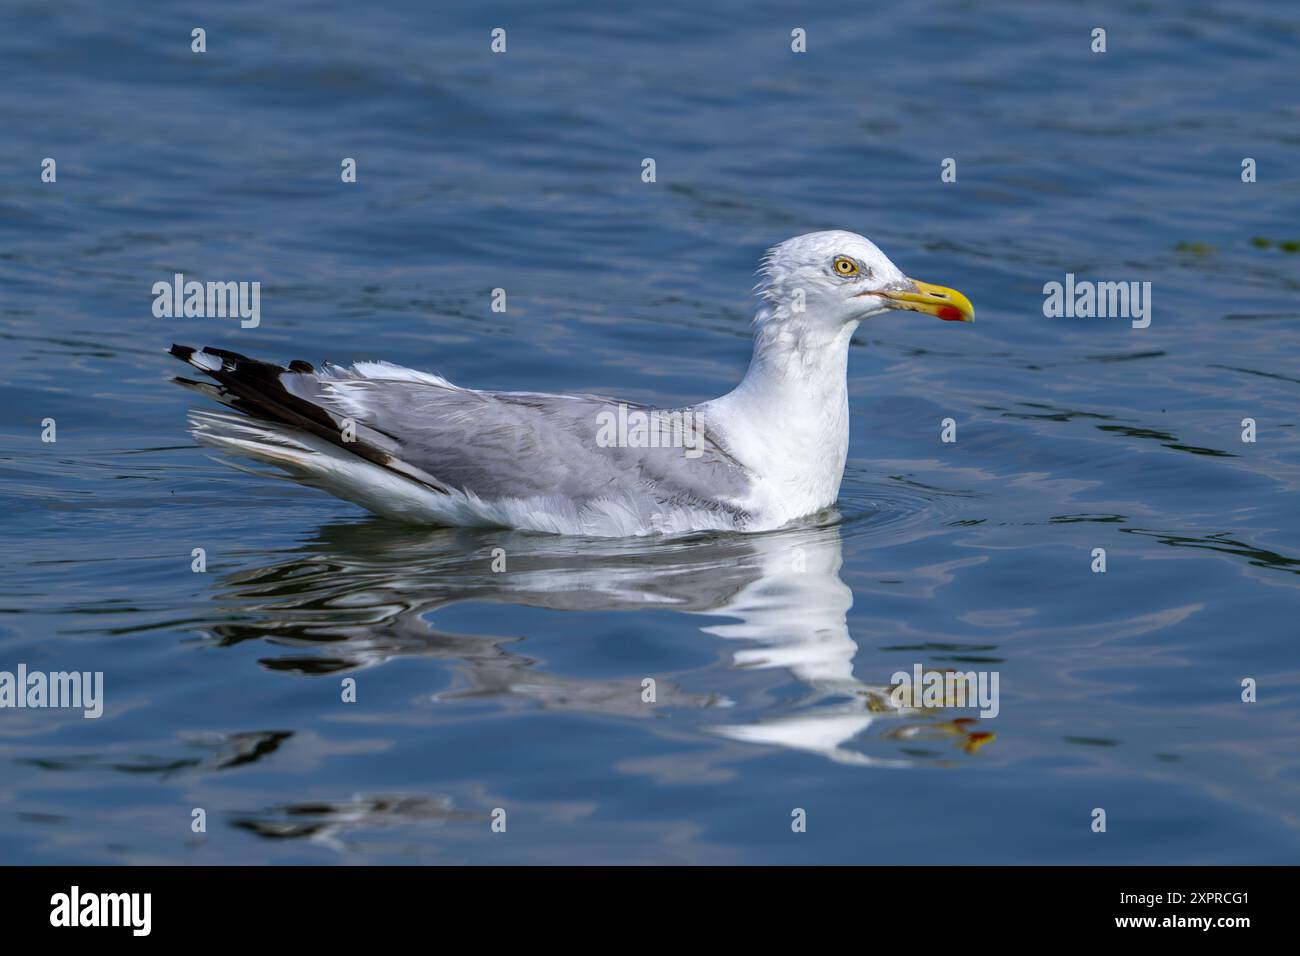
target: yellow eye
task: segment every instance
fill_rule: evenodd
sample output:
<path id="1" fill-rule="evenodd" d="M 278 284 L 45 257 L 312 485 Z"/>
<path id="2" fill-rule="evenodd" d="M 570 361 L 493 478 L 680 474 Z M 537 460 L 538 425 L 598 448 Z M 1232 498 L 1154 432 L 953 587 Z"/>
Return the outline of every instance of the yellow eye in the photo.
<path id="1" fill-rule="evenodd" d="M 843 256 L 839 256 L 835 258 L 833 266 L 835 272 L 841 276 L 852 276 L 857 274 L 859 270 L 857 264 L 852 260 Z"/>

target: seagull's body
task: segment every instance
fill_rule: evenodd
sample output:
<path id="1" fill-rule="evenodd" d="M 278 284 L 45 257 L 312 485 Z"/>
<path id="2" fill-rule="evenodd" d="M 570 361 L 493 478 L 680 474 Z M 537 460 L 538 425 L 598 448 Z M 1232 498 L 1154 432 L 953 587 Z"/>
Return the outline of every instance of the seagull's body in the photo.
<path id="1" fill-rule="evenodd" d="M 426 524 L 502 526 L 541 532 L 604 536 L 770 530 L 830 506 L 837 498 L 848 449 L 847 355 L 851 337 L 861 318 L 899 308 L 970 321 L 970 303 L 959 293 L 907 279 L 868 239 L 838 230 L 801 236 L 774 247 L 763 263 L 752 363 L 740 385 L 720 398 L 683 409 L 655 409 L 595 396 L 479 391 L 459 387 L 438 376 L 383 362 L 359 362 L 349 368 L 294 362 L 285 368 L 219 349 L 173 346 L 171 352 L 214 379 L 215 385 L 186 381 L 235 410 L 191 412 L 192 433 L 206 446 L 278 467 L 289 476 L 396 520 Z M 616 433 L 611 440 L 610 422 L 655 413 L 666 421 L 687 422 L 674 445 Z"/>

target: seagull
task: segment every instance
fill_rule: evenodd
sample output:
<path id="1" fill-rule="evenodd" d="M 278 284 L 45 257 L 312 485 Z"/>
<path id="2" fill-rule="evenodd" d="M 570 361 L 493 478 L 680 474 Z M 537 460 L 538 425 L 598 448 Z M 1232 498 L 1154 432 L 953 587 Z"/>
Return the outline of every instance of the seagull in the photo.
<path id="1" fill-rule="evenodd" d="M 294 360 L 285 367 L 219 348 L 172 345 L 169 352 L 206 376 L 206 380 L 175 379 L 219 402 L 229 410 L 190 410 L 189 425 L 195 440 L 220 453 L 273 467 L 273 472 L 228 460 L 233 466 L 317 487 L 391 520 L 416 524 L 503 527 L 535 532 L 604 537 L 771 531 L 831 507 L 838 497 L 848 450 L 847 356 L 851 337 L 861 321 L 893 309 L 922 313 L 947 321 L 973 322 L 973 306 L 961 292 L 908 278 L 867 238 L 838 229 L 801 235 L 772 247 L 760 264 L 751 364 L 739 385 L 723 396 L 694 406 L 661 408 L 586 394 L 485 391 L 459 387 L 440 376 L 381 361 L 362 361 L 347 367 Z"/>

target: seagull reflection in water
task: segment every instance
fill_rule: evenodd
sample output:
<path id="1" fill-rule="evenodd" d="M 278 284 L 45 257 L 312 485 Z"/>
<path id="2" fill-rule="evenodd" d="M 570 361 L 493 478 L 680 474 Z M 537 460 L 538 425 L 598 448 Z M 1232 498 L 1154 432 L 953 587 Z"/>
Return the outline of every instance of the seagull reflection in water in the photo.
<path id="1" fill-rule="evenodd" d="M 842 538 L 838 526 L 812 523 L 769 534 L 704 536 L 646 543 L 453 529 L 408 529 L 377 521 L 327 526 L 284 561 L 230 574 L 220 582 L 220 601 L 230 613 L 209 631 L 221 645 L 258 638 L 289 652 L 261 660 L 268 669 L 305 675 L 340 674 L 412 655 L 448 661 L 461 676 L 458 686 L 434 695 L 441 702 L 473 698 L 622 717 L 649 717 L 670 708 L 710 712 L 700 730 L 736 741 L 815 753 L 840 763 L 867 766 L 907 766 L 916 762 L 904 747 L 911 740 L 940 740 L 971 753 L 993 738 L 969 718 L 941 719 L 933 712 L 898 707 L 886 687 L 858 680 L 852 667 L 859 650 L 847 624 L 854 593 L 840 577 Z M 804 688 L 798 702 L 736 701 L 723 690 L 700 694 L 657 679 L 654 704 L 642 701 L 643 674 L 606 678 L 555 674 L 524 652 L 518 636 L 454 633 L 438 628 L 439 610 L 470 602 L 571 612 L 666 611 L 704 615 L 700 633 L 729 643 L 735 669 L 783 669 Z M 866 755 L 857 745 L 875 728 L 875 735 L 897 742 L 887 757 Z M 887 675 L 895 669 L 892 659 L 874 669 Z M 693 685 L 708 680 L 692 674 Z"/>

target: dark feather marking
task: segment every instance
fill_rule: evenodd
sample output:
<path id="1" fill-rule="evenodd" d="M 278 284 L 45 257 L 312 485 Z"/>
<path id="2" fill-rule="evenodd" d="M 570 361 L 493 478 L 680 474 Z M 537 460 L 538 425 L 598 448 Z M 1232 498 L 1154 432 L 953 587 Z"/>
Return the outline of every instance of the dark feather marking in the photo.
<path id="1" fill-rule="evenodd" d="M 420 482 L 438 493 L 449 494 L 450 490 L 431 476 L 396 459 L 386 452 L 359 439 L 345 442 L 338 424 L 327 411 L 286 391 L 279 379 L 289 369 L 223 349 L 208 347 L 198 350 L 188 346 L 172 344 L 169 353 L 214 378 L 231 398 L 217 397 L 227 405 L 253 417 L 300 428 L 399 476 Z M 209 369 L 194 360 L 197 351 L 223 360 L 221 369 Z"/>

